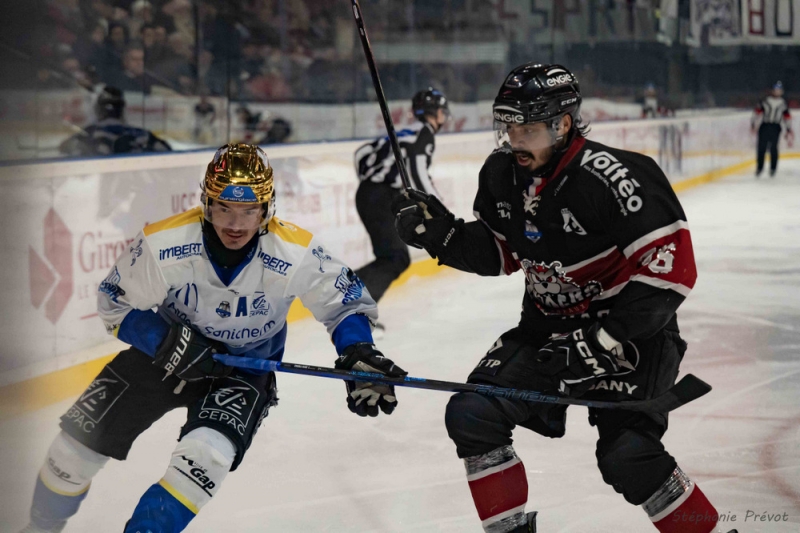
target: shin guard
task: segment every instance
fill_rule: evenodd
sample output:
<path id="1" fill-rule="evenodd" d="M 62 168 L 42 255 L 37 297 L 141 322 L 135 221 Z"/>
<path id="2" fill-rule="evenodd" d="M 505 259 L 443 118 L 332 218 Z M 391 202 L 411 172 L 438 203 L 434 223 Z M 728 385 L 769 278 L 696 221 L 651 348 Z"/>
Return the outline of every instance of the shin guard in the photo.
<path id="1" fill-rule="evenodd" d="M 662 533 L 710 533 L 714 531 L 719 517 L 717 511 L 705 496 L 698 486 L 678 467 L 653 496 L 644 503 L 643 507 L 648 514 L 655 527 Z"/>
<path id="2" fill-rule="evenodd" d="M 483 455 L 464 458 L 467 473 L 467 477 L 474 502 L 484 530 L 488 533 L 504 533 L 509 532 L 520 526 L 527 524 L 524 510 L 528 495 L 527 479 L 523 465 L 511 446 L 503 446 Z"/>
<path id="3" fill-rule="evenodd" d="M 60 531 L 65 527 L 67 520 L 77 512 L 81 503 L 87 495 L 92 479 L 107 462 L 109 458 L 91 450 L 62 431 L 54 440 L 49 449 L 45 464 L 39 473 L 30 514 L 31 524 L 41 530 L 56 532 Z"/>
<path id="4" fill-rule="evenodd" d="M 211 428 L 201 427 L 191 431 L 182 438 L 172 455 L 172 459 L 165 475 L 158 483 L 150 487 L 142 497 L 125 529 L 125 533 L 177 533 L 183 530 L 199 511 L 214 496 L 230 470 L 236 456 L 236 450 L 232 442 L 225 436 Z"/>

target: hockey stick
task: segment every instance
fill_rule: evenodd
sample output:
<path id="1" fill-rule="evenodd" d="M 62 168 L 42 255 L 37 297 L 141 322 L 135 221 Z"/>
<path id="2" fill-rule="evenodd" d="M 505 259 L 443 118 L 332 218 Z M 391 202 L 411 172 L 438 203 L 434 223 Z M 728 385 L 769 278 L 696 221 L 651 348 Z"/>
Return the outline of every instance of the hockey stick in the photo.
<path id="1" fill-rule="evenodd" d="M 604 409 L 620 409 L 643 412 L 662 413 L 674 410 L 706 394 L 712 387 L 690 373 L 685 376 L 665 393 L 657 397 L 645 400 L 617 401 L 597 401 L 543 394 L 539 392 L 499 387 L 495 386 L 432 380 L 410 376 L 394 378 L 381 374 L 289 363 L 223 354 L 216 354 L 214 359 L 230 366 L 254 370 L 273 371 L 347 380 L 367 381 L 375 383 L 449 392 L 473 392 L 487 396 L 500 397 L 509 399 L 552 404 L 573 405 Z"/>
<path id="2" fill-rule="evenodd" d="M 392 150 L 394 154 L 401 178 L 404 190 L 412 189 L 405 164 L 396 134 L 392 119 L 390 115 L 369 41 L 363 19 L 363 17 L 358 0 L 351 0 L 354 17 L 357 25 L 362 46 L 370 71 L 377 99 L 380 106 Z"/>

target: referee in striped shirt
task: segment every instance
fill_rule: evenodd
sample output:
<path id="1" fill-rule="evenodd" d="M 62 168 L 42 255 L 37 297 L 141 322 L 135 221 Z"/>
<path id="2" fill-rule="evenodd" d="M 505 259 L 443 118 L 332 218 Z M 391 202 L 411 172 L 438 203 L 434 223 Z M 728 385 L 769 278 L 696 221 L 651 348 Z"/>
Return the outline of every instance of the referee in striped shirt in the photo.
<path id="1" fill-rule="evenodd" d="M 778 150 L 780 134 L 782 130 L 782 126 L 786 126 L 786 139 L 791 144 L 793 140 L 793 132 L 791 128 L 791 118 L 788 106 L 783 97 L 783 87 L 779 80 L 773 87 L 771 94 L 762 99 L 755 108 L 750 128 L 755 132 L 758 125 L 757 164 L 756 177 L 759 177 L 763 169 L 766 151 L 770 149 L 770 176 L 774 177 L 778 162 Z"/>
<path id="2" fill-rule="evenodd" d="M 391 283 L 407 269 L 410 263 L 408 247 L 397 235 L 394 224 L 394 216 L 390 208 L 393 199 L 403 191 L 401 178 L 387 135 L 359 147 L 355 154 L 356 170 L 360 181 L 355 200 L 358 213 L 371 239 L 375 260 L 356 271 L 377 303 Z M 415 93 L 412 99 L 412 111 L 421 124 L 396 132 L 413 188 L 439 197 L 428 173 L 435 147 L 434 137 L 450 116 L 447 99 L 441 91 L 431 88 Z"/>

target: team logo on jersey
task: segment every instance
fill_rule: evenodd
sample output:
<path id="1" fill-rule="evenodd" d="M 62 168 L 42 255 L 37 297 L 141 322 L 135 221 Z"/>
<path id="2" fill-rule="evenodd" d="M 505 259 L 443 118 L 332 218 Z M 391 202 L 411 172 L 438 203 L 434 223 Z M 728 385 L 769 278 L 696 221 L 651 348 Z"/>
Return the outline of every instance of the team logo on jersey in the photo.
<path id="1" fill-rule="evenodd" d="M 541 196 L 535 195 L 536 184 L 530 186 L 529 191 L 523 191 L 523 205 L 524 211 L 532 216 L 536 216 L 536 210 L 541 199 Z"/>
<path id="2" fill-rule="evenodd" d="M 241 379 L 229 377 L 224 379 L 223 386 L 209 393 L 204 399 L 198 417 L 202 420 L 210 420 L 231 427 L 240 435 L 244 435 L 260 396 L 259 391 L 252 385 Z"/>
<path id="3" fill-rule="evenodd" d="M 73 423 L 86 433 L 90 433 L 108 412 L 113 405 L 130 385 L 120 377 L 110 367 L 106 367 L 103 371 L 89 386 L 81 396 L 62 418 L 67 422 Z"/>
<path id="4" fill-rule="evenodd" d="M 561 211 L 564 223 L 563 228 L 566 233 L 575 233 L 583 236 L 587 235 L 587 233 L 568 208 L 563 208 Z"/>
<path id="5" fill-rule="evenodd" d="M 546 315 L 573 315 L 583 313 L 588 309 L 592 298 L 602 293 L 602 285 L 596 281 L 591 281 L 583 286 L 576 284 L 564 271 L 560 262 L 556 261 L 548 264 L 523 259 L 521 263 L 525 273 L 527 290 L 538 308 Z"/>
<path id="6" fill-rule="evenodd" d="M 312 250 L 312 254 L 320 261 L 319 270 L 320 273 L 324 273 L 323 266 L 324 262 L 332 259 L 330 255 L 325 254 L 323 249 L 320 245 L 317 248 Z"/>
<path id="7" fill-rule="evenodd" d="M 581 166 L 599 178 L 614 191 L 623 213 L 640 211 L 644 202 L 636 193 L 640 185 L 636 179 L 627 177 L 629 170 L 614 156 L 605 151 L 595 153 L 588 148 L 584 153 L 581 162 Z"/>
<path id="8" fill-rule="evenodd" d="M 130 248 L 130 252 L 132 257 L 131 267 L 135 264 L 137 258 L 141 256 L 143 252 L 142 245 L 143 240 L 139 239 L 138 243 Z"/>
<path id="9" fill-rule="evenodd" d="M 230 303 L 226 301 L 222 301 L 217 307 L 216 312 L 221 318 L 227 318 L 231 316 L 231 308 Z"/>
<path id="10" fill-rule="evenodd" d="M 342 300 L 342 304 L 346 304 L 352 301 L 357 300 L 362 297 L 363 291 L 365 287 L 363 283 L 357 275 L 351 270 L 347 268 L 342 268 L 342 270 L 335 282 L 335 287 L 344 294 L 344 298 Z"/>
<path id="11" fill-rule="evenodd" d="M 524 233 L 526 237 L 530 240 L 535 243 L 539 241 L 542 235 L 537 226 L 531 222 L 525 219 L 525 229 Z"/>
<path id="12" fill-rule="evenodd" d="M 270 304 L 266 300 L 265 293 L 260 291 L 255 293 L 255 297 L 251 304 L 251 310 L 248 316 L 256 316 L 260 315 L 265 316 L 269 314 L 271 308 Z"/>
<path id="13" fill-rule="evenodd" d="M 108 295 L 113 302 L 117 303 L 119 296 L 125 296 L 125 291 L 118 285 L 121 279 L 121 277 L 116 266 L 114 266 L 110 274 L 99 286 L 99 291 Z"/>
<path id="14" fill-rule="evenodd" d="M 669 273 L 673 270 L 674 260 L 673 252 L 677 251 L 675 243 L 669 243 L 659 248 L 654 248 L 646 252 L 640 262 L 641 266 L 647 266 L 654 274 L 665 274 Z"/>

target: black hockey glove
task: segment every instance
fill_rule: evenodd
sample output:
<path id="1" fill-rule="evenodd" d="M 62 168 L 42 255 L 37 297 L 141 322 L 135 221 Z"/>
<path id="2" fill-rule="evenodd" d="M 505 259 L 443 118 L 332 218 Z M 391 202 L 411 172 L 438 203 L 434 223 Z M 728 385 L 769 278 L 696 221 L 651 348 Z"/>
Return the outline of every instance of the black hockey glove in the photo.
<path id="1" fill-rule="evenodd" d="M 215 378 L 224 377 L 230 374 L 233 368 L 213 359 L 213 354 L 226 352 L 225 347 L 220 343 L 209 340 L 183 324 L 173 323 L 169 333 L 156 352 L 154 363 L 167 371 L 167 376 L 172 375 L 186 381 L 196 381 L 206 378 Z"/>
<path id="2" fill-rule="evenodd" d="M 395 227 L 400 237 L 406 244 L 418 248 L 423 248 L 433 256 L 440 258 L 446 247 L 456 230 L 457 222 L 454 215 L 436 197 L 417 190 L 409 189 L 393 201 L 391 208 L 396 217 L 395 222 Z"/>
<path id="3" fill-rule="evenodd" d="M 537 367 L 537 373 L 552 379 L 557 383 L 559 391 L 565 394 L 578 395 L 586 391 L 596 378 L 620 371 L 615 354 L 601 346 L 597 338 L 600 325 L 596 323 L 590 327 L 578 329 L 570 333 L 559 336 L 553 339 L 539 350 L 536 357 Z"/>
<path id="4" fill-rule="evenodd" d="M 349 409 L 360 416 L 367 416 L 374 417 L 378 415 L 378 408 L 386 414 L 391 414 L 397 405 L 397 401 L 393 386 L 374 384 L 368 382 L 352 381 L 345 381 L 348 394 L 347 401 Z M 407 373 L 387 358 L 370 343 L 356 343 L 345 348 L 335 363 L 335 368 L 340 369 L 384 374 L 393 377 L 405 377 Z"/>

